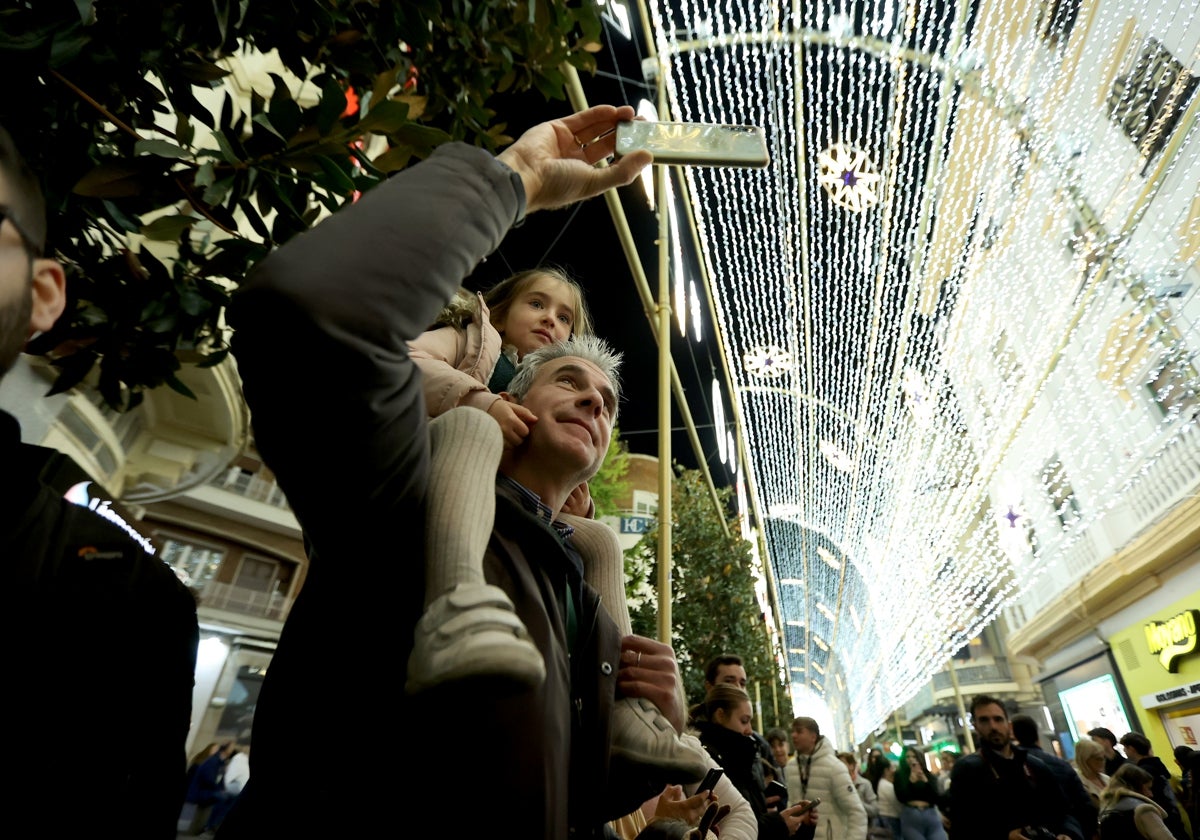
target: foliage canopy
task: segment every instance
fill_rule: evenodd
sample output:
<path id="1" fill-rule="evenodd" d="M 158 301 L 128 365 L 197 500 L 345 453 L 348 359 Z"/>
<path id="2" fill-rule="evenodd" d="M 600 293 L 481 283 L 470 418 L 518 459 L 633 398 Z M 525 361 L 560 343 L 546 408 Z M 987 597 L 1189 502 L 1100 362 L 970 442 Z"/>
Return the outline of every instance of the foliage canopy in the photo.
<path id="1" fill-rule="evenodd" d="M 54 390 L 67 390 L 100 364 L 99 388 L 110 405 L 128 408 L 139 403 L 143 390 L 164 384 L 191 394 L 175 375 L 183 361 L 217 365 L 227 354 L 222 316 L 231 289 L 272 249 L 451 138 L 494 149 L 510 141 L 492 103 L 498 95 L 536 90 L 548 98 L 563 99 L 564 66 L 592 72 L 602 30 L 597 5 L 586 0 L 294 0 L 285 4 L 255 0 L 104 0 L 17 0 L 0 11 L 0 65 L 6 72 L 0 119 L 45 181 L 51 246 L 70 271 L 71 310 L 55 329 L 29 348 L 52 356 L 60 372 Z M 247 56 L 278 56 L 270 90 L 249 90 L 238 74 Z"/>
<path id="2" fill-rule="evenodd" d="M 732 508 L 732 492 L 728 487 L 717 490 L 724 510 L 717 512 L 702 472 L 677 467 L 672 494 L 672 640 L 689 703 L 699 702 L 704 696 L 704 667 L 712 657 L 729 652 L 742 657 L 751 686 L 753 700 L 755 682 L 762 690 L 762 709 L 766 726 L 787 725 L 791 718 L 787 687 L 779 680 L 777 658 L 771 651 L 766 622 L 755 593 L 756 571 L 752 545 L 735 532 L 726 537 L 721 520 Z M 657 523 L 626 556 L 627 595 L 635 634 L 657 637 L 659 527 Z"/>

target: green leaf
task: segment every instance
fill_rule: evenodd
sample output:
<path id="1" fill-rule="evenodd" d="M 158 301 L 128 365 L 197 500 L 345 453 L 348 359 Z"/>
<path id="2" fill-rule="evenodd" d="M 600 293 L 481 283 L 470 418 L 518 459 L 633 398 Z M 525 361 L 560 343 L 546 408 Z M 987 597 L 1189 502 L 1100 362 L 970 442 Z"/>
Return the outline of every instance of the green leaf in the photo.
<path id="1" fill-rule="evenodd" d="M 175 144 L 165 140 L 155 139 L 143 139 L 137 141 L 134 146 L 134 155 L 148 154 L 168 158 L 182 159 L 190 157 L 190 153 L 186 150 Z"/>
<path id="2" fill-rule="evenodd" d="M 205 84 L 217 81 L 229 75 L 231 71 L 211 62 L 203 60 L 185 60 L 178 62 L 175 66 L 178 73 L 185 79 L 195 84 Z"/>
<path id="3" fill-rule="evenodd" d="M 86 26 L 95 22 L 96 16 L 94 8 L 95 0 L 75 0 L 75 4 L 80 16 L 80 23 Z"/>
<path id="4" fill-rule="evenodd" d="M 133 233 L 140 232 L 141 226 L 127 215 L 121 208 L 110 200 L 104 199 L 102 204 L 111 220 L 121 229 Z"/>
<path id="5" fill-rule="evenodd" d="M 208 354 L 199 362 L 195 365 L 200 368 L 209 368 L 214 367 L 222 363 L 228 356 L 230 351 L 226 348 Z"/>
<path id="6" fill-rule="evenodd" d="M 207 187 L 214 183 L 215 175 L 215 169 L 211 161 L 207 161 L 198 168 L 194 177 L 194 183 L 196 186 Z"/>
<path id="7" fill-rule="evenodd" d="M 72 192 L 81 196 L 97 198 L 115 198 L 139 195 L 144 187 L 141 182 L 142 172 L 140 168 L 126 164 L 114 164 L 106 163 L 96 167 L 86 174 L 74 185 Z"/>
<path id="8" fill-rule="evenodd" d="M 334 192 L 343 195 L 347 195 L 355 190 L 355 184 L 348 174 L 333 159 L 323 155 L 316 155 L 315 159 L 325 176 L 321 181 L 321 185 Z"/>
<path id="9" fill-rule="evenodd" d="M 181 145 L 186 146 L 190 146 L 194 138 L 194 128 L 187 114 L 176 111 L 177 119 L 176 138 Z"/>
<path id="10" fill-rule="evenodd" d="M 329 134 L 333 126 L 345 110 L 347 103 L 346 97 L 341 85 L 336 79 L 330 79 L 323 89 L 317 115 L 317 126 L 319 134 L 323 137 Z"/>
<path id="11" fill-rule="evenodd" d="M 161 217 L 146 225 L 141 228 L 142 234 L 148 239 L 156 241 L 177 241 L 185 231 L 195 223 L 198 219 L 185 215 L 171 215 Z"/>
<path id="12" fill-rule="evenodd" d="M 91 349 L 83 349 L 75 352 L 68 356 L 58 359 L 53 362 L 60 372 L 52 386 L 47 392 L 47 396 L 63 393 L 78 385 L 88 374 L 94 366 L 97 360 L 96 354 Z"/>
<path id="13" fill-rule="evenodd" d="M 213 131 L 213 136 L 219 146 L 222 156 L 228 163 L 235 164 L 240 162 L 240 159 L 222 130 Z"/>
<path id="14" fill-rule="evenodd" d="M 252 122 L 256 125 L 260 126 L 265 129 L 282 143 L 286 143 L 286 139 L 272 124 L 270 119 L 266 113 L 258 113 L 252 118 Z"/>
<path id="15" fill-rule="evenodd" d="M 211 206 L 222 204 L 232 188 L 234 184 L 235 180 L 234 176 L 228 176 L 217 181 L 210 186 L 206 188 L 202 196 L 202 200 L 207 204 Z"/>
<path id="16" fill-rule="evenodd" d="M 173 374 L 168 374 L 164 381 L 171 389 L 182 395 L 191 399 L 196 400 L 197 398 L 193 391 Z"/>
<path id="17" fill-rule="evenodd" d="M 408 117 L 409 107 L 407 103 L 394 100 L 386 100 L 370 110 L 366 116 L 358 122 L 356 127 L 358 131 L 388 134 L 398 130 L 409 123 Z"/>
<path id="18" fill-rule="evenodd" d="M 380 172 L 389 173 L 401 170 L 407 166 L 413 155 L 413 149 L 406 145 L 397 145 L 375 158 L 372 163 Z"/>

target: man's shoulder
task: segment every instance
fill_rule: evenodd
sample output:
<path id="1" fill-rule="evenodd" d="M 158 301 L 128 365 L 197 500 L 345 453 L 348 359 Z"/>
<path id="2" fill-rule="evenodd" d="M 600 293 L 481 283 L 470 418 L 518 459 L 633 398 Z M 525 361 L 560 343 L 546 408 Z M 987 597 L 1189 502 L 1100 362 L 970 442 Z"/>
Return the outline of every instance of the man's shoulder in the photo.
<path id="1" fill-rule="evenodd" d="M 986 765 L 982 756 L 978 752 L 966 754 L 960 757 L 956 760 L 950 774 L 952 780 L 956 783 L 960 777 L 969 777 L 979 773 L 986 769 Z"/>

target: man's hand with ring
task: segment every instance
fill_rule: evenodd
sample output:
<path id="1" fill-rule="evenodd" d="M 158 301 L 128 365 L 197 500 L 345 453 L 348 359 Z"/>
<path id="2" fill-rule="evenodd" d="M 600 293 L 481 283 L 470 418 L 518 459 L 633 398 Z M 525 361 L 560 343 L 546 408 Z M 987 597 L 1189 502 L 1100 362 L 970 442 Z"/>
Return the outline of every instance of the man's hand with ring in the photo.
<path id="1" fill-rule="evenodd" d="M 685 719 L 678 692 L 679 676 L 673 650 L 670 646 L 645 637 L 630 635 L 622 638 L 620 666 L 617 673 L 617 689 L 622 696 L 646 698 L 655 704 L 678 731 L 682 731 Z"/>

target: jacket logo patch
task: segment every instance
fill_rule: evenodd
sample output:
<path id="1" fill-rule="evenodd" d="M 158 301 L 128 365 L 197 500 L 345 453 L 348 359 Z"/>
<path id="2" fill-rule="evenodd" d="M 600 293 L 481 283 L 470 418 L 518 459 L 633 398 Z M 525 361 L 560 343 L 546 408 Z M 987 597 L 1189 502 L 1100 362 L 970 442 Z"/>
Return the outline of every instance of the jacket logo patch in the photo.
<path id="1" fill-rule="evenodd" d="M 100 551 L 96 546 L 83 546 L 78 550 L 77 555 L 85 560 L 114 559 L 121 559 L 125 554 L 121 551 Z"/>

